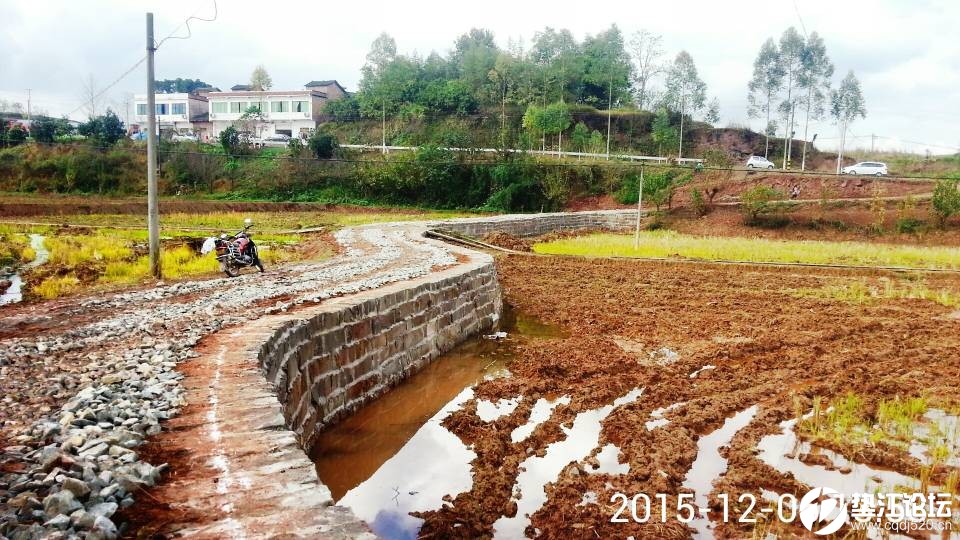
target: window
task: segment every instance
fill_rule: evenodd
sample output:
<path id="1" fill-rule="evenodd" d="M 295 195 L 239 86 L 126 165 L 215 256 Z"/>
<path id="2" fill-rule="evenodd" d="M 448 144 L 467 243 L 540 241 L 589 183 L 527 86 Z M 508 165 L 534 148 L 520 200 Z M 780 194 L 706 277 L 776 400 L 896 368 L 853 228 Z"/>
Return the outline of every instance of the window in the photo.
<path id="1" fill-rule="evenodd" d="M 175 103 L 171 105 L 171 114 L 176 115 L 182 115 L 186 114 L 186 103 Z"/>
<path id="2" fill-rule="evenodd" d="M 270 103 L 271 107 L 271 112 L 276 113 L 289 112 L 289 102 L 285 101 L 274 101 Z"/>
<path id="3" fill-rule="evenodd" d="M 292 101 L 292 112 L 310 112 L 309 102 L 305 101 Z"/>
<path id="4" fill-rule="evenodd" d="M 212 102 L 212 113 L 228 113 L 228 102 Z"/>
<path id="5" fill-rule="evenodd" d="M 250 102 L 249 104 L 248 111 L 251 107 L 254 111 L 258 112 L 262 112 L 262 104 L 259 102 Z"/>
<path id="6" fill-rule="evenodd" d="M 156 104 L 156 114 L 159 115 L 166 115 L 167 113 L 168 108 L 167 104 Z"/>
<path id="7" fill-rule="evenodd" d="M 143 103 L 138 103 L 136 106 L 136 114 L 140 116 L 146 116 L 147 114 L 147 104 Z"/>
<path id="8" fill-rule="evenodd" d="M 230 102 L 230 112 L 235 114 L 239 114 L 245 112 L 244 102 Z"/>

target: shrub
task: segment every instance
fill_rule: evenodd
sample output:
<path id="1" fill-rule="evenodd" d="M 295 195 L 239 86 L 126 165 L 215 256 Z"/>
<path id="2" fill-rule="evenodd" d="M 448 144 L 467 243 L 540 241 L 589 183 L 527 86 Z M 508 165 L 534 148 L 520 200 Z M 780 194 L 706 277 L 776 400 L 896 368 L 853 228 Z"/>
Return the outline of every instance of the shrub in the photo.
<path id="1" fill-rule="evenodd" d="M 946 220 L 955 214 L 960 213 L 960 187 L 958 187 L 958 180 L 945 180 L 938 180 L 932 196 L 932 210 L 941 226 L 945 224 Z"/>
<path id="2" fill-rule="evenodd" d="M 56 134 L 57 126 L 56 120 L 46 116 L 40 116 L 33 120 L 30 130 L 30 135 L 36 142 L 45 143 L 50 143 L 54 142 Z"/>
<path id="3" fill-rule="evenodd" d="M 345 122 L 357 120 L 360 115 L 359 105 L 355 97 L 350 96 L 346 96 L 339 99 L 332 100 L 326 103 L 324 107 L 324 113 L 330 116 L 335 122 Z"/>
<path id="4" fill-rule="evenodd" d="M 757 223 L 764 217 L 776 212 L 782 209 L 782 205 L 776 201 L 783 199 L 783 194 L 779 191 L 771 187 L 760 184 L 741 194 L 741 208 L 751 223 Z"/>
<path id="5" fill-rule="evenodd" d="M 292 157 L 300 157 L 305 149 L 304 145 L 302 141 L 299 137 L 295 137 L 290 139 L 288 143 L 288 151 Z"/>
<path id="6" fill-rule="evenodd" d="M 706 215 L 708 209 L 706 203 L 706 202 L 699 189 L 693 189 L 691 192 L 691 208 L 696 216 L 702 216 Z"/>
<path id="7" fill-rule="evenodd" d="M 27 131 L 23 127 L 18 124 L 14 124 L 6 133 L 6 143 L 10 146 L 16 146 L 21 144 L 26 141 L 27 135 Z"/>
<path id="8" fill-rule="evenodd" d="M 924 225 L 924 221 L 914 218 L 904 217 L 906 218 L 899 218 L 896 223 L 896 229 L 898 233 L 905 234 L 912 234 L 921 231 Z"/>
<path id="9" fill-rule="evenodd" d="M 239 133 L 235 127 L 230 126 L 220 132 L 219 141 L 221 146 L 226 154 L 238 154 L 240 147 L 240 138 Z"/>
<path id="10" fill-rule="evenodd" d="M 318 159 L 329 159 L 333 158 L 335 153 L 339 147 L 338 141 L 334 135 L 319 131 L 315 131 L 308 141 L 308 146 L 312 154 Z"/>

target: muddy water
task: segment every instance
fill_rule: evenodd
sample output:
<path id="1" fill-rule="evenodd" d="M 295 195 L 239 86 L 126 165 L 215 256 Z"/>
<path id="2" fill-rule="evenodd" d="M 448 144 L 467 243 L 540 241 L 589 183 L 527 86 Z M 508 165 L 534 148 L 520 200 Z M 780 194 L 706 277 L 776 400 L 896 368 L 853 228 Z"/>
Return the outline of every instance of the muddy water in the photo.
<path id="1" fill-rule="evenodd" d="M 423 521 L 408 514 L 413 511 L 423 511 L 441 507 L 443 495 L 455 495 L 470 488 L 472 482 L 469 463 L 476 457 L 474 452 L 440 425 L 443 419 L 473 398 L 472 386 L 486 377 L 507 376 L 505 364 L 513 355 L 513 344 L 519 339 L 561 337 L 561 330 L 505 308 L 500 327 L 509 334 L 507 340 L 473 339 L 438 359 L 403 383 L 328 430 L 320 437 L 311 452 L 318 476 L 330 489 L 337 504 L 349 507 L 380 536 L 386 538 L 415 538 Z M 510 412 L 516 405 L 515 400 L 503 400 L 494 403 L 478 402 L 478 410 L 484 417 L 493 418 Z"/>
<path id="2" fill-rule="evenodd" d="M 15 303 L 21 302 L 23 297 L 22 294 L 23 281 L 21 275 L 22 272 L 38 266 L 45 263 L 48 259 L 49 255 L 49 251 L 45 248 L 43 236 L 38 234 L 30 234 L 30 246 L 35 252 L 35 256 L 34 260 L 22 266 L 19 271 L 8 278 L 11 283 L 7 290 L 0 295 L 0 306 Z"/>

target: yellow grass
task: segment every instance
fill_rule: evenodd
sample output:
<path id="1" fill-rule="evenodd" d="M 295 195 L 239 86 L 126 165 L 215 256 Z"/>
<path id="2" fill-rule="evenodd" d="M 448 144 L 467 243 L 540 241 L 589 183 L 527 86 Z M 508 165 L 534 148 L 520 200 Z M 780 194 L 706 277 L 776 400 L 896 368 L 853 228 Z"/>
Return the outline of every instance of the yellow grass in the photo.
<path id="1" fill-rule="evenodd" d="M 68 275 L 60 277 L 56 276 L 47 278 L 35 286 L 31 287 L 31 291 L 38 296 L 45 299 L 54 299 L 74 291 L 80 287 L 80 280 L 76 277 L 72 275 Z"/>
<path id="2" fill-rule="evenodd" d="M 859 304 L 866 304 L 886 299 L 919 299 L 931 301 L 949 307 L 960 307 L 960 293 L 947 289 L 936 290 L 930 289 L 924 282 L 896 282 L 887 278 L 881 278 L 878 284 L 871 284 L 864 280 L 860 280 L 836 285 L 828 285 L 818 288 L 795 289 L 789 292 L 793 295 L 799 297 L 830 299 Z"/>
<path id="3" fill-rule="evenodd" d="M 960 269 L 960 253 L 956 248 L 905 246 L 856 242 L 792 241 L 728 237 L 705 237 L 682 234 L 672 231 L 641 231 L 639 248 L 634 248 L 634 235 L 598 234 L 557 240 L 534 245 L 533 250 L 538 253 L 562 255 L 668 258 L 673 257 L 707 260 L 721 260 L 751 262 L 826 264 L 865 266 L 884 266 L 937 269 Z"/>

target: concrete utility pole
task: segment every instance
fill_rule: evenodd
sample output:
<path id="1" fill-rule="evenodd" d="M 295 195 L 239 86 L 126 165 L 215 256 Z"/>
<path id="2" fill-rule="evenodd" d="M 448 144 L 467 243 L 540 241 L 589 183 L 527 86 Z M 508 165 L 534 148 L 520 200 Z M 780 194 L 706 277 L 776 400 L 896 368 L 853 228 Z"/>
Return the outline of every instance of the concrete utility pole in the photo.
<path id="1" fill-rule="evenodd" d="M 387 154 L 386 143 L 386 133 L 385 112 L 385 100 L 382 101 L 382 154 Z"/>
<path id="2" fill-rule="evenodd" d="M 30 120 L 32 119 L 31 108 L 31 89 L 26 89 L 27 95 L 27 119 Z"/>
<path id="3" fill-rule="evenodd" d="M 642 194 L 644 177 L 643 176 L 644 169 L 641 166 L 638 194 L 637 217 L 634 244 L 634 248 L 635 250 L 639 248 L 640 233 L 642 212 Z"/>
<path id="4" fill-rule="evenodd" d="M 157 158 L 156 154 L 157 142 L 156 108 L 155 101 L 155 80 L 154 57 L 156 51 L 153 28 L 153 13 L 146 13 L 147 83 L 148 134 L 147 139 L 147 176 L 148 198 L 148 230 L 149 258 L 151 273 L 157 280 L 162 278 L 160 251 L 159 220 L 158 189 L 156 176 Z"/>
<path id="5" fill-rule="evenodd" d="M 610 156 L 611 129 L 612 109 L 612 76 L 610 82 L 608 93 L 608 117 L 607 130 L 606 153 L 606 157 L 605 159 L 609 160 Z"/>
<path id="6" fill-rule="evenodd" d="M 681 93 L 681 118 L 679 130 L 678 162 L 682 157 L 682 143 L 683 133 L 685 101 L 685 97 Z"/>

